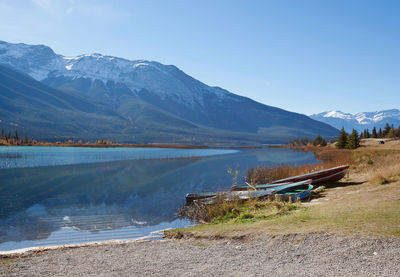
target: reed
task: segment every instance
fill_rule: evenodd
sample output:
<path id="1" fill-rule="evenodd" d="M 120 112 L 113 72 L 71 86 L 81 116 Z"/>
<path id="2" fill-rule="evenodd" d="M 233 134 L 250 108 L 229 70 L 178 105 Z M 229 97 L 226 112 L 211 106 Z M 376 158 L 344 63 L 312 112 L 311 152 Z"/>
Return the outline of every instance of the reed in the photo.
<path id="1" fill-rule="evenodd" d="M 268 166 L 258 167 L 252 168 L 247 171 L 246 176 L 246 181 L 250 183 L 255 185 L 260 184 L 264 184 L 269 183 L 275 180 L 281 179 L 298 175 L 309 173 L 313 171 L 323 170 L 326 169 L 342 165 L 350 164 L 354 164 L 353 153 L 351 150 L 336 149 L 330 148 L 324 148 L 316 147 L 312 149 L 316 158 L 321 162 L 317 164 L 308 164 L 295 166 L 289 165 Z"/>
<path id="2" fill-rule="evenodd" d="M 300 208 L 300 203 L 285 202 L 274 200 L 274 201 L 255 198 L 247 201 L 241 200 L 226 201 L 222 199 L 216 203 L 208 205 L 203 204 L 200 202 L 195 202 L 191 205 L 182 207 L 178 212 L 178 216 L 187 218 L 193 221 L 201 223 L 224 223 L 232 221 L 236 223 L 261 220 L 281 215 Z"/>

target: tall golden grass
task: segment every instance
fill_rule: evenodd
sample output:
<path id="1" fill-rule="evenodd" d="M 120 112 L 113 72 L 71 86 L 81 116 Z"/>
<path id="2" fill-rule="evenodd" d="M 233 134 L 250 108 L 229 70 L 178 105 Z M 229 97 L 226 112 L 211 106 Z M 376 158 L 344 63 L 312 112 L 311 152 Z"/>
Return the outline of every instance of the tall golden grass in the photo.
<path id="1" fill-rule="evenodd" d="M 269 183 L 275 180 L 281 179 L 298 175 L 309 173 L 315 171 L 322 170 L 342 165 L 350 165 L 354 163 L 353 152 L 350 150 L 330 148 L 312 147 L 302 148 L 307 151 L 314 151 L 315 157 L 321 162 L 317 164 L 308 164 L 295 166 L 289 165 L 267 166 L 251 168 L 246 172 L 246 181 L 255 185 Z"/>
<path id="2" fill-rule="evenodd" d="M 400 180 L 400 151 L 396 150 L 374 150 L 370 151 L 360 150 L 355 153 L 355 160 L 358 164 L 357 169 L 361 172 L 365 173 L 366 178 L 373 184 L 384 184 Z"/>

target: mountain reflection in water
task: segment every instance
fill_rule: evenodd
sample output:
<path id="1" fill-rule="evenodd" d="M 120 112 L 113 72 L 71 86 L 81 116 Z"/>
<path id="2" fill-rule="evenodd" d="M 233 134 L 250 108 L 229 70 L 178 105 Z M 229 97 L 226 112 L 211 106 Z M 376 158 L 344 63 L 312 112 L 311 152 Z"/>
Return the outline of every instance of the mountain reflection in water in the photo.
<path id="1" fill-rule="evenodd" d="M 227 172 L 227 168 L 239 169 L 240 173 L 238 180 L 241 182 L 247 169 L 254 166 L 289 163 L 293 164 L 312 163 L 316 161 L 312 153 L 293 152 L 287 149 L 244 150 L 234 154 L 195 158 L 145 159 L 88 164 L 26 168 L 0 169 L 0 251 L 12 248 L 7 242 L 35 241 L 48 239 L 51 234 L 66 228 L 77 231 L 66 235 L 58 243 L 63 244 L 81 233 L 87 237 L 103 231 L 134 232 L 148 226 L 162 225 L 166 227 L 174 227 L 175 213 L 184 202 L 185 194 L 191 192 L 223 190 L 229 188 L 232 183 L 232 177 Z M 139 231 L 138 236 L 148 235 Z M 114 234 L 114 238 L 119 236 Z"/>

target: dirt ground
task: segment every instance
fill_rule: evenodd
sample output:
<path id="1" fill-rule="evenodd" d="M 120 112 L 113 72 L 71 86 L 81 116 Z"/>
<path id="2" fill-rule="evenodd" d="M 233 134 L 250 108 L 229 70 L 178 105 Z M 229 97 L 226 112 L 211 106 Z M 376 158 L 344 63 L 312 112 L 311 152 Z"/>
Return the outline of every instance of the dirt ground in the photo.
<path id="1" fill-rule="evenodd" d="M 397 276 L 400 269 L 400 241 L 386 238 L 350 237 L 345 237 L 323 233 L 309 233 L 273 236 L 265 236 L 249 240 L 199 240 L 195 239 L 185 240 L 174 240 L 150 242 L 138 242 L 122 244 L 85 247 L 69 249 L 58 249 L 9 260 L 0 267 L 4 276 Z"/>

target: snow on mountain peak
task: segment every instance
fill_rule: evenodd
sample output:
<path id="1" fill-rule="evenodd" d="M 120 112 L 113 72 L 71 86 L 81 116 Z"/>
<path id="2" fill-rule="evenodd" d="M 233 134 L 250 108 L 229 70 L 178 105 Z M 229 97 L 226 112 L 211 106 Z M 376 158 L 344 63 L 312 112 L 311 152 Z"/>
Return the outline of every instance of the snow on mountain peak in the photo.
<path id="1" fill-rule="evenodd" d="M 330 111 L 328 112 L 327 112 L 322 116 L 325 117 L 339 118 L 344 119 L 351 119 L 352 117 L 352 115 L 351 114 L 347 114 L 340 111 Z"/>
<path id="2" fill-rule="evenodd" d="M 144 62 L 140 62 L 135 64 L 132 66 L 135 68 L 142 66 L 148 66 L 149 64 Z"/>
<path id="3" fill-rule="evenodd" d="M 0 41 L 0 63 L 6 64 L 28 74 L 35 79 L 41 81 L 49 78 L 68 77 L 72 79 L 81 78 L 87 78 L 93 80 L 99 80 L 106 84 L 110 81 L 123 84 L 134 92 L 144 89 L 160 95 L 160 97 L 172 96 L 177 99 L 188 104 L 198 103 L 202 103 L 203 94 L 208 93 L 212 93 L 220 97 L 228 94 L 228 92 L 210 87 L 192 78 L 174 66 L 166 65 L 156 62 L 144 60 L 135 60 L 133 61 L 121 58 L 94 53 L 68 57 L 56 54 L 49 47 L 40 45 L 13 44 Z"/>
<path id="4" fill-rule="evenodd" d="M 0 41 L 0 55 L 5 56 L 11 58 L 20 58 L 27 57 L 31 55 L 36 56 L 50 56 L 55 55 L 55 54 L 51 48 L 47 46 L 43 45 L 30 45 L 22 43 L 13 44 L 2 41 Z"/>
<path id="5" fill-rule="evenodd" d="M 368 112 L 362 112 L 355 114 L 345 113 L 338 111 L 331 111 L 313 115 L 309 116 L 312 118 L 332 125 L 334 127 L 340 129 L 343 125 L 348 132 L 353 128 L 359 131 L 366 129 L 372 129 L 374 126 L 378 128 L 383 127 L 387 124 L 393 124 L 397 127 L 400 123 L 400 110 L 396 109 L 387 110 Z"/>

